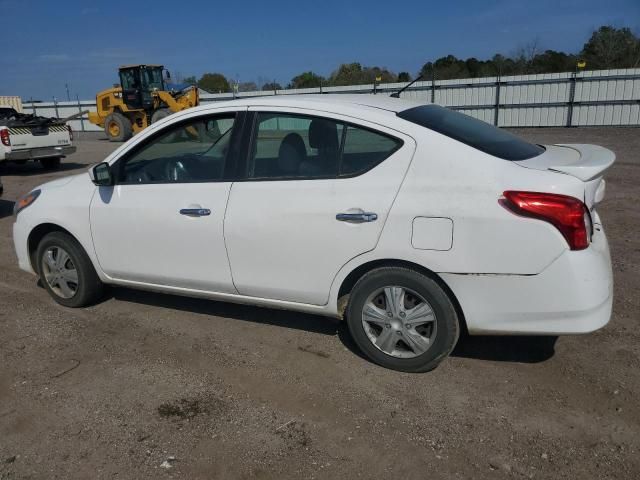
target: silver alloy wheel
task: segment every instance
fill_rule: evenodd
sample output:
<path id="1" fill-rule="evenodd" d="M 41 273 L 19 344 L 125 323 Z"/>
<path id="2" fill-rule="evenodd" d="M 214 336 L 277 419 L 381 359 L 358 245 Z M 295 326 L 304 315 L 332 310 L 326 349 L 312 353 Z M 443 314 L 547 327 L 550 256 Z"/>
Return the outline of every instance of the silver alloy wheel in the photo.
<path id="1" fill-rule="evenodd" d="M 388 355 L 398 358 L 413 358 L 423 354 L 431 347 L 437 332 L 436 316 L 431 306 L 422 296 L 411 290 L 400 286 L 388 286 L 375 291 L 367 298 L 362 311 L 362 323 L 366 334 L 375 347 Z"/>
<path id="2" fill-rule="evenodd" d="M 76 293 L 78 289 L 78 272 L 69 255 L 65 250 L 57 246 L 53 246 L 46 249 L 42 259 L 42 267 L 43 277 L 53 292 L 60 297 L 66 299 L 72 298 Z"/>

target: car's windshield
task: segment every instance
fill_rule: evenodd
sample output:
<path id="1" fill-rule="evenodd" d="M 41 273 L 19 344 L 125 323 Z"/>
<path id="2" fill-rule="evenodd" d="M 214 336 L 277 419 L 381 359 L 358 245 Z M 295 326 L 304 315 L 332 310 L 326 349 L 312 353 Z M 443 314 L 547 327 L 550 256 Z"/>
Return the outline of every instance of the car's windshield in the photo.
<path id="1" fill-rule="evenodd" d="M 437 105 L 425 105 L 401 111 L 397 115 L 404 119 L 445 135 L 489 154 L 506 160 L 515 161 L 528 159 L 539 155 L 545 151 L 543 147 L 530 143 L 511 133 L 469 116 Z"/>

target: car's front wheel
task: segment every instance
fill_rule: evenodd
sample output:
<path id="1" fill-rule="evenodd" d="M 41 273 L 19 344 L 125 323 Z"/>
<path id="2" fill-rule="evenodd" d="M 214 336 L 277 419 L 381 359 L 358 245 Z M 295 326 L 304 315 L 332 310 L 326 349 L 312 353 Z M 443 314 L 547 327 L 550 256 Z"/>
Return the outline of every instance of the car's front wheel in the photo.
<path id="1" fill-rule="evenodd" d="M 97 302 L 102 296 L 103 286 L 88 256 L 80 244 L 71 236 L 62 232 L 53 232 L 46 235 L 41 241 L 37 249 L 38 269 L 43 285 L 53 299 L 60 304 L 69 307 L 83 307 Z"/>
<path id="2" fill-rule="evenodd" d="M 347 309 L 347 321 L 352 336 L 359 347 L 372 361 L 384 367 L 407 372 L 425 372 L 433 369 L 454 349 L 460 330 L 459 322 L 454 305 L 448 295 L 436 281 L 416 271 L 400 267 L 385 267 L 370 271 L 357 282 L 351 293 Z"/>

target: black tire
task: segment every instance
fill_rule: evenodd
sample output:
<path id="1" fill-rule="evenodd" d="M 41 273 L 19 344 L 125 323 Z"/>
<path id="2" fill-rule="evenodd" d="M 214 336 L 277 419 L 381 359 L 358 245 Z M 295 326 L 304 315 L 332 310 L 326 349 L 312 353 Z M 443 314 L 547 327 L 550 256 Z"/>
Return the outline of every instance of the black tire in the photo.
<path id="1" fill-rule="evenodd" d="M 163 108 L 164 109 L 159 109 L 155 111 L 152 115 L 151 120 L 151 124 L 154 124 L 160 120 L 167 117 L 172 114 L 169 109 Z"/>
<path id="2" fill-rule="evenodd" d="M 96 272 L 90 259 L 80 244 L 71 236 L 62 232 L 53 232 L 46 235 L 39 244 L 36 255 L 37 268 L 42 284 L 54 300 L 61 305 L 74 308 L 82 307 L 94 304 L 101 299 L 104 287 Z M 45 277 L 45 254 L 51 249 L 56 247 L 65 251 L 68 255 L 77 273 L 77 286 L 74 294 L 69 298 L 65 298 L 55 291 Z"/>
<path id="3" fill-rule="evenodd" d="M 426 372 L 436 368 L 443 359 L 449 355 L 456 345 L 460 332 L 460 326 L 455 307 L 447 294 L 436 281 L 414 270 L 401 267 L 383 267 L 371 271 L 364 275 L 356 284 L 351 292 L 346 312 L 347 321 L 350 332 L 355 342 L 364 354 L 372 361 L 386 368 L 407 372 Z M 398 286 L 415 292 L 428 302 L 435 316 L 435 335 L 428 349 L 423 353 L 412 358 L 399 358 L 384 352 L 376 347 L 365 331 L 362 320 L 362 311 L 370 295 L 382 288 L 391 286 Z"/>
<path id="4" fill-rule="evenodd" d="M 54 170 L 60 168 L 61 162 L 61 158 L 59 157 L 49 157 L 45 158 L 41 158 L 39 161 L 42 167 L 46 170 Z"/>
<path id="5" fill-rule="evenodd" d="M 124 142 L 131 138 L 133 133 L 131 121 L 119 112 L 113 112 L 106 117 L 104 125 L 105 132 L 109 141 L 116 142 Z M 113 124 L 117 126 L 117 133 L 110 128 Z"/>

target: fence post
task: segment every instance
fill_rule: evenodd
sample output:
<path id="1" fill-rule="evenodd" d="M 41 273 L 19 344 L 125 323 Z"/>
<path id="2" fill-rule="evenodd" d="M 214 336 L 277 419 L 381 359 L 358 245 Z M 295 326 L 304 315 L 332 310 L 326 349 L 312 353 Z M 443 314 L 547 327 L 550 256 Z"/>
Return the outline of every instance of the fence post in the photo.
<path id="1" fill-rule="evenodd" d="M 495 106 L 494 115 L 494 125 L 498 127 L 499 121 L 500 98 L 500 93 L 501 81 L 500 76 L 497 77 L 496 86 Z"/>
<path id="2" fill-rule="evenodd" d="M 81 106 L 78 94 L 76 96 L 78 108 L 79 113 L 81 114 L 79 118 L 80 118 L 81 126 L 81 131 L 84 132 L 85 130 L 84 122 L 83 117 Z"/>
<path id="3" fill-rule="evenodd" d="M 59 118 L 58 106 L 55 95 L 53 98 L 55 112 L 56 118 Z"/>
<path id="4" fill-rule="evenodd" d="M 570 79 L 570 86 L 569 99 L 567 117 L 567 127 L 571 127 L 573 122 L 572 123 L 574 105 L 575 97 L 576 83 L 577 79 L 576 78 L 577 72 L 574 71 Z"/>
<path id="5" fill-rule="evenodd" d="M 436 86 L 435 73 L 435 69 L 432 65 L 431 71 L 432 75 L 431 76 L 431 103 L 434 104 L 435 102 L 435 90 Z"/>

